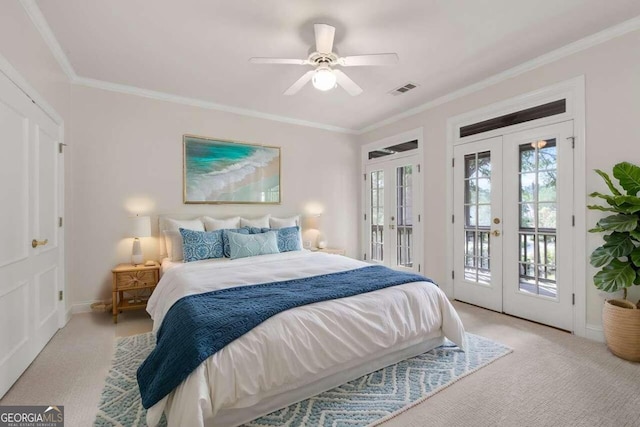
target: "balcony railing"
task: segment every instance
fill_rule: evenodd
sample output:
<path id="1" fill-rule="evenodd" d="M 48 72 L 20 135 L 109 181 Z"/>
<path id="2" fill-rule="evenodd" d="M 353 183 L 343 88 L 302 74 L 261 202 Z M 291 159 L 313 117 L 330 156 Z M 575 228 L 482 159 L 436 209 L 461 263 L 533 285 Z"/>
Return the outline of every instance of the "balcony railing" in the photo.
<path id="1" fill-rule="evenodd" d="M 397 241 L 397 264 L 408 267 L 412 267 L 413 249 L 413 225 L 396 225 Z M 384 241 L 383 237 L 384 229 L 384 225 L 371 225 L 371 259 L 380 261 L 384 260 Z"/>
<path id="2" fill-rule="evenodd" d="M 555 230 L 541 230 L 537 233 L 529 229 L 520 229 L 519 253 L 520 251 L 519 266 L 520 288 L 526 291 L 549 296 L 555 296 L 556 290 L 556 267 L 555 263 L 556 237 Z M 489 228 L 466 229 L 467 237 L 465 251 L 465 277 L 469 280 L 489 283 L 491 266 L 490 249 L 491 237 Z M 539 247 L 538 260 L 535 257 L 536 234 Z"/>

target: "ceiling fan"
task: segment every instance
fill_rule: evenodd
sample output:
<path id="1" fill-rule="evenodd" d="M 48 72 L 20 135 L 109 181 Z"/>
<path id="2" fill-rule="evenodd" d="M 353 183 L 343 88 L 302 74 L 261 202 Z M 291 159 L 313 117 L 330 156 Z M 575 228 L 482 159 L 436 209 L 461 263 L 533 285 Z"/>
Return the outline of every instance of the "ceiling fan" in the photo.
<path id="1" fill-rule="evenodd" d="M 250 58 L 250 63 L 261 64 L 304 65 L 311 65 L 315 68 L 306 73 L 284 92 L 285 95 L 294 95 L 310 81 L 317 90 L 328 91 L 339 85 L 347 91 L 350 95 L 355 96 L 361 94 L 363 89 L 343 72 L 335 67 L 392 65 L 398 63 L 398 55 L 394 53 L 375 54 L 340 57 L 332 51 L 335 33 L 335 27 L 325 24 L 314 24 L 314 28 L 316 44 L 316 50 L 305 59 L 266 58 L 258 57 Z"/>

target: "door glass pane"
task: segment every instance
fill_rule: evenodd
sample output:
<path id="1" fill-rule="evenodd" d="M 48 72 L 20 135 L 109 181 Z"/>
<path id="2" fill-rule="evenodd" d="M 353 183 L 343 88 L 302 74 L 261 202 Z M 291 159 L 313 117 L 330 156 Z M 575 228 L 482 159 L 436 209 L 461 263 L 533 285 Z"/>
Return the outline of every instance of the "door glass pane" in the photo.
<path id="1" fill-rule="evenodd" d="M 412 173 L 412 166 L 409 165 L 396 168 L 396 180 L 397 184 L 396 191 L 396 209 L 397 257 L 396 261 L 397 265 L 407 267 L 412 267 L 413 249 L 413 196 Z"/>
<path id="2" fill-rule="evenodd" d="M 556 220 L 557 198 L 556 186 L 557 174 L 557 152 L 555 139 L 546 139 L 520 145 L 519 149 L 520 155 L 519 182 L 520 188 L 519 228 L 520 243 L 519 270 L 520 274 L 519 285 L 519 291 L 553 298 L 557 298 L 556 269 L 556 246 L 557 224 Z"/>
<path id="3" fill-rule="evenodd" d="M 384 171 L 372 171 L 370 175 L 371 209 L 370 213 L 371 223 L 370 243 L 371 245 L 371 260 L 384 261 L 383 246 L 384 216 Z"/>
<path id="4" fill-rule="evenodd" d="M 478 226 L 481 227 L 489 228 L 491 224 L 491 207 L 489 204 L 483 205 L 478 203 Z"/>
<path id="5" fill-rule="evenodd" d="M 478 203 L 483 204 L 490 204 L 491 200 L 491 185 L 490 178 L 478 178 L 477 184 L 478 188 Z"/>
<path id="6" fill-rule="evenodd" d="M 491 161 L 490 152 L 467 154 L 464 159 L 465 181 L 465 216 L 464 220 L 465 234 L 465 253 L 464 257 L 465 273 L 465 280 L 477 283 L 489 284 L 491 279 L 490 266 L 490 237 L 491 215 Z"/>

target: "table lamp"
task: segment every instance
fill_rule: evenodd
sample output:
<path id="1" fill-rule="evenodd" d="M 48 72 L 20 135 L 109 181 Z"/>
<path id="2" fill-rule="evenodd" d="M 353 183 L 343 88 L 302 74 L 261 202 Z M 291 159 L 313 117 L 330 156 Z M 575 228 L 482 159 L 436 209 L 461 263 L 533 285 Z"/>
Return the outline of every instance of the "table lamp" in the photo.
<path id="1" fill-rule="evenodd" d="M 134 238 L 133 244 L 131 261 L 133 265 L 138 265 L 143 263 L 143 255 L 139 238 L 151 236 L 151 228 L 150 217 L 146 216 L 138 216 L 130 218 L 129 236 Z"/>
<path id="2" fill-rule="evenodd" d="M 315 239 L 315 243 L 312 247 L 322 248 L 326 247 L 326 243 L 322 234 L 320 230 L 320 214 L 312 214 L 314 215 L 309 215 L 304 218 L 304 228 L 308 230 L 312 230 L 316 231 Z"/>

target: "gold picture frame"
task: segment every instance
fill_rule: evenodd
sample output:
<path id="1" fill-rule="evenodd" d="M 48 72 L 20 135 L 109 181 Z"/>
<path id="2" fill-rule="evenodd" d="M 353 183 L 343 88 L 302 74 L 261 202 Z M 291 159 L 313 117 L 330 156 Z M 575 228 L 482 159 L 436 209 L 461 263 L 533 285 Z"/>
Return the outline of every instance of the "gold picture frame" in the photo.
<path id="1" fill-rule="evenodd" d="M 281 147 L 271 146 L 185 134 L 183 138 L 183 204 L 281 204 Z"/>

